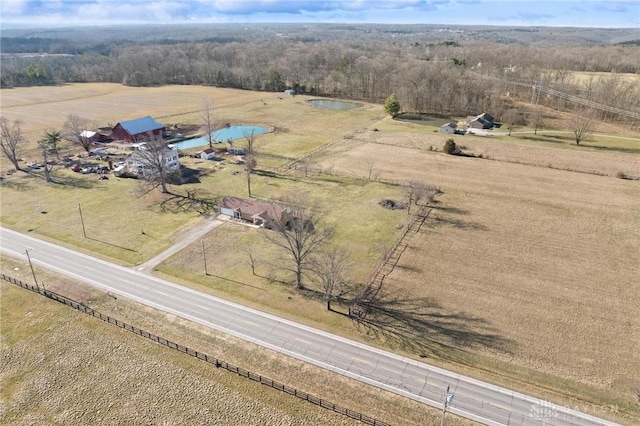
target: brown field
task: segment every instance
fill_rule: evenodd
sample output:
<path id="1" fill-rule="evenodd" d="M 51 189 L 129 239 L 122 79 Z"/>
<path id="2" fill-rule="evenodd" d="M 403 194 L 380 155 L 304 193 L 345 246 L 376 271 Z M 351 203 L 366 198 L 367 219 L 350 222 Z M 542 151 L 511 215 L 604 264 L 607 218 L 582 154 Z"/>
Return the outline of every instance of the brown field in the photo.
<path id="1" fill-rule="evenodd" d="M 433 363 L 566 404 L 614 404 L 620 413 L 593 413 L 631 424 L 640 422 L 640 406 L 634 391 L 640 380 L 640 279 L 640 181 L 615 178 L 619 171 L 631 177 L 640 177 L 640 148 L 636 133 L 618 129 L 613 136 L 593 136 L 578 148 L 560 126 L 536 137 L 517 128 L 512 137 L 453 136 L 466 152 L 485 158 L 452 157 L 440 152 L 446 137 L 433 127 L 383 118 L 379 106 L 371 105 L 347 113 L 315 110 L 304 104 L 304 97 L 280 99 L 274 94 L 179 86 L 148 89 L 125 88 L 115 85 L 72 85 L 56 88 L 2 90 L 3 116 L 24 119 L 27 132 L 37 138 L 44 129 L 59 127 L 70 112 L 84 111 L 101 125 L 148 114 L 166 123 L 197 123 L 201 100 L 210 92 L 222 121 L 273 126 L 275 132 L 259 138 L 260 166 L 271 169 L 334 141 L 340 142 L 306 161 L 310 168 L 334 174 L 255 176 L 255 194 L 265 198 L 277 197 L 293 188 L 309 191 L 328 206 L 328 221 L 337 225 L 336 243 L 352 249 L 357 265 L 354 276 L 360 283 L 368 277 L 407 221 L 406 212 L 382 210 L 376 203 L 383 198 L 402 198 L 401 187 L 362 180 L 370 174 L 395 181 L 422 180 L 444 191 L 421 232 L 412 238 L 397 267 L 386 281 L 385 295 L 425 301 L 436 326 L 444 325 L 444 331 L 419 334 L 421 351 L 378 339 L 342 317 L 325 312 L 321 301 L 295 291 L 263 261 L 253 277 L 246 260 L 245 246 L 251 245 L 268 260 L 272 253 L 255 231 L 228 224 L 204 237 L 212 257 L 212 277 L 203 276 L 200 241 L 172 257 L 157 268 L 159 273 L 190 286 L 379 346 L 390 345 L 409 356 L 425 355 Z M 102 182 L 60 171 L 61 185 L 45 186 L 37 178 L 13 175 L 0 187 L 2 224 L 127 264 L 137 264 L 163 250 L 215 212 L 202 215 L 169 201 L 167 210 L 157 207 L 166 198 L 156 193 L 139 196 L 132 180 L 112 179 Z M 213 200 L 225 195 L 246 196 L 245 182 L 236 164 L 215 165 L 189 160 L 189 167 L 209 172 L 195 188 L 200 197 Z M 94 240 L 81 239 L 75 203 L 82 203 Z M 45 206 L 48 214 L 33 211 L 35 203 Z M 567 122 L 560 113 L 549 122 Z M 597 129 L 602 132 L 610 126 L 600 123 Z M 182 195 L 187 187 L 174 187 Z"/>
<path id="2" fill-rule="evenodd" d="M 611 78 L 612 73 L 596 72 L 571 72 L 569 77 L 572 82 L 579 85 L 584 85 L 590 80 L 598 81 L 598 80 L 606 78 Z M 636 74 L 628 73 L 619 73 L 615 74 L 621 81 L 627 83 L 636 84 L 640 83 L 640 75 Z"/>
<path id="3" fill-rule="evenodd" d="M 328 153 L 319 161 L 322 166 L 357 174 L 367 173 L 360 165 L 381 156 L 386 161 L 376 163 L 382 176 L 393 180 L 422 179 L 441 188 L 444 193 L 435 207 L 428 226 L 411 244 L 387 283 L 390 289 L 412 297 L 429 297 L 447 310 L 468 316 L 471 329 L 476 324 L 479 332 L 489 324 L 506 341 L 498 347 L 485 346 L 473 350 L 510 363 L 591 386 L 633 403 L 632 384 L 640 378 L 640 317 L 637 312 L 640 300 L 640 186 L 637 182 L 518 164 L 458 157 L 407 147 L 423 144 L 422 138 L 417 135 L 375 132 L 367 143 L 365 137 L 339 148 L 339 156 Z M 465 135 L 464 142 L 473 152 L 487 150 L 495 157 L 517 159 L 519 151 L 526 150 L 528 161 L 543 161 L 544 154 L 557 163 L 586 170 L 625 167 L 637 170 L 638 156 L 584 152 L 577 156 L 572 151 L 507 144 L 497 141 L 469 141 Z M 452 340 L 445 343 L 456 346 L 457 342 Z M 386 145 L 392 140 L 404 142 Z"/>

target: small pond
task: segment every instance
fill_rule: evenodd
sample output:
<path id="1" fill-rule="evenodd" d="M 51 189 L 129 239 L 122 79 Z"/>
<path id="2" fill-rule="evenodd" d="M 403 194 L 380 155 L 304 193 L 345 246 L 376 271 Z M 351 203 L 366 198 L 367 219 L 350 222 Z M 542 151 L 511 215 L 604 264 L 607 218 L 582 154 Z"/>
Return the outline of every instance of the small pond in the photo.
<path id="1" fill-rule="evenodd" d="M 312 99 L 307 101 L 309 103 L 314 106 L 322 108 L 344 111 L 356 108 L 362 107 L 362 104 L 353 102 L 342 101 L 334 100 L 316 99 Z"/>
<path id="2" fill-rule="evenodd" d="M 260 126 L 238 125 L 232 125 L 212 132 L 212 141 L 215 143 L 222 143 L 245 138 L 249 134 L 253 133 L 254 136 L 269 132 L 269 129 Z M 170 144 L 181 150 L 185 149 L 194 148 L 205 146 L 208 146 L 208 138 L 203 136 L 198 138 L 189 139 Z"/>

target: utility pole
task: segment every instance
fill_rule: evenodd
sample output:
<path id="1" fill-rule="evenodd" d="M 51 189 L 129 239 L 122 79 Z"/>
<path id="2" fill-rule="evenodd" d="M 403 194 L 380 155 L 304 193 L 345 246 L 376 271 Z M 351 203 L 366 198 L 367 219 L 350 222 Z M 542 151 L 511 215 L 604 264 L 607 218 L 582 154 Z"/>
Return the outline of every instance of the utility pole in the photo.
<path id="1" fill-rule="evenodd" d="M 203 240 L 202 242 L 202 248 L 204 264 L 205 275 L 209 276 L 207 268 L 206 255 L 205 244 Z"/>
<path id="2" fill-rule="evenodd" d="M 32 272 L 35 284 L 39 292 L 39 290 L 40 290 L 32 264 L 28 249 L 26 249 L 25 252 L 26 256 L 27 256 L 30 268 Z"/>
<path id="3" fill-rule="evenodd" d="M 84 238 L 87 238 L 86 233 L 84 221 L 80 203 L 78 203 L 77 206 L 77 208 L 79 212 L 82 226 L 83 234 Z"/>

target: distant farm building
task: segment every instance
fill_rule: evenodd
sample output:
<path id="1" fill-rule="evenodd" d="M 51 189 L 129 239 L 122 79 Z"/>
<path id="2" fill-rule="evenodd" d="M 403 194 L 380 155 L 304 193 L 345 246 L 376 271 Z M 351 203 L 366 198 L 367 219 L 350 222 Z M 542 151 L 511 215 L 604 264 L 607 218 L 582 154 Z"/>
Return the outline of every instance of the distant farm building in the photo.
<path id="1" fill-rule="evenodd" d="M 291 89 L 288 89 L 284 91 L 285 94 L 291 96 L 295 96 L 296 93 L 295 90 Z"/>
<path id="2" fill-rule="evenodd" d="M 264 227 L 270 229 L 279 226 L 285 226 L 291 219 L 291 210 L 272 203 L 250 200 L 234 197 L 225 197 L 222 201 L 220 208 L 221 214 L 228 216 L 233 219 L 250 222 L 255 225 Z"/>
<path id="3" fill-rule="evenodd" d="M 243 148 L 232 147 L 228 147 L 227 150 L 228 153 L 234 155 L 245 155 L 245 149 Z"/>
<path id="4" fill-rule="evenodd" d="M 490 114 L 484 113 L 477 116 L 471 116 L 467 117 L 467 127 L 477 129 L 491 129 L 494 125 L 494 119 Z"/>
<path id="5" fill-rule="evenodd" d="M 162 137 L 164 136 L 165 126 L 157 122 L 150 116 L 143 117 L 126 121 L 121 121 L 114 126 L 112 132 L 112 139 L 129 142 L 138 142 L 150 139 L 152 135 Z"/>
<path id="6" fill-rule="evenodd" d="M 457 125 L 453 123 L 446 123 L 440 127 L 440 131 L 443 133 L 454 134 L 456 131 Z"/>

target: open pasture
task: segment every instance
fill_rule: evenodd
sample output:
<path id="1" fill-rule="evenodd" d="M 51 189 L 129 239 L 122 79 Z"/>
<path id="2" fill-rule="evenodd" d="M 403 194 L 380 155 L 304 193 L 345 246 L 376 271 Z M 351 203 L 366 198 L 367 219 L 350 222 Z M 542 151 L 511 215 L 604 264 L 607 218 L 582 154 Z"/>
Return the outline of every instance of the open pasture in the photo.
<path id="1" fill-rule="evenodd" d="M 316 159 L 319 166 L 366 177 L 368 162 L 383 158 L 374 164 L 381 177 L 398 180 L 419 179 L 440 187 L 444 193 L 435 206 L 426 227 L 415 237 L 387 282 L 388 292 L 402 294 L 409 298 L 429 297 L 445 310 L 469 317 L 468 326 L 481 332 L 488 325 L 505 340 L 503 345 L 476 347 L 473 351 L 513 364 L 586 385 L 600 398 L 606 393 L 634 405 L 633 384 L 640 371 L 640 317 L 637 312 L 640 301 L 640 184 L 635 181 L 485 159 L 450 156 L 426 149 L 424 137 L 416 133 L 388 134 L 380 130 L 346 142 Z M 472 151 L 488 149 L 491 156 L 513 159 L 514 154 L 523 149 L 540 159 L 544 156 L 571 167 L 604 170 L 614 167 L 623 157 L 607 152 L 575 152 L 547 147 L 530 147 L 494 139 L 486 142 L 465 137 L 464 142 Z M 638 163 L 639 157 L 627 154 L 629 168 Z M 459 347 L 463 342 L 451 337 L 443 342 Z"/>
<path id="2" fill-rule="evenodd" d="M 316 108 L 306 103 L 307 96 L 288 96 L 284 94 L 198 86 L 171 86 L 136 88 L 113 84 L 93 84 L 72 84 L 56 87 L 43 87 L 4 89 L 0 91 L 2 102 L 2 116 L 10 120 L 21 120 L 26 143 L 26 160 L 37 159 L 35 152 L 36 142 L 45 131 L 60 129 L 71 113 L 90 120 L 98 127 L 112 126 L 121 121 L 149 115 L 165 125 L 186 124 L 201 124 L 204 101 L 208 98 L 212 100 L 215 127 L 222 127 L 227 123 L 265 126 L 269 128 L 275 127 L 276 133 L 260 136 L 261 144 L 258 148 L 265 154 L 277 154 L 274 164 L 289 157 L 293 158 L 308 150 L 312 150 L 355 129 L 361 128 L 384 117 L 381 107 L 369 104 L 348 113 L 350 120 L 344 120 L 345 112 Z"/>
<path id="3" fill-rule="evenodd" d="M 616 73 L 616 74 L 601 72 L 590 72 L 586 71 L 578 72 L 574 71 L 569 73 L 569 81 L 583 87 L 592 82 L 615 78 L 624 83 L 629 84 L 640 84 L 640 75 L 631 73 Z"/>

